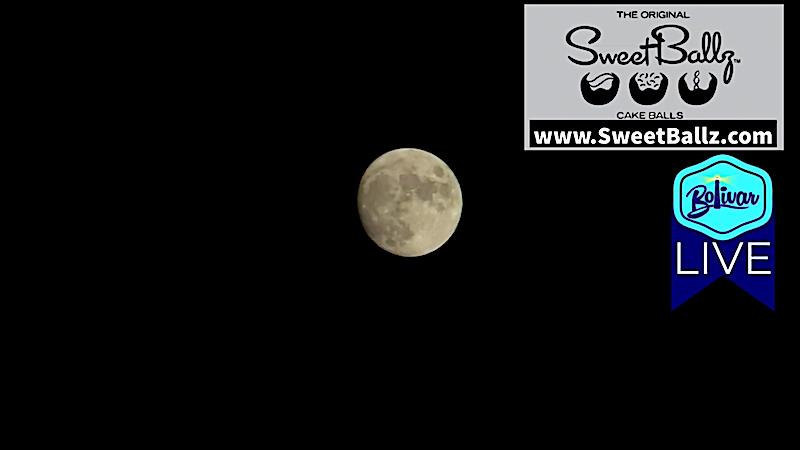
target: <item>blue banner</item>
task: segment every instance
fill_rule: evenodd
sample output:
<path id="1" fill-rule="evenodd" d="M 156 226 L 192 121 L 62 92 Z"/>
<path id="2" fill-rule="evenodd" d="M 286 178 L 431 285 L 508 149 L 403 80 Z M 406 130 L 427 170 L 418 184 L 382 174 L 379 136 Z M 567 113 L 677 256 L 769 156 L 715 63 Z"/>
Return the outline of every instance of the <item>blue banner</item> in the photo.
<path id="1" fill-rule="evenodd" d="M 757 300 L 774 310 L 774 219 L 772 218 L 763 226 L 740 235 L 737 239 L 726 241 L 715 241 L 700 233 L 682 226 L 673 217 L 672 222 L 672 309 L 675 309 L 717 279 L 725 277 L 748 293 Z M 678 242 L 680 246 L 680 265 L 678 258 Z"/>
<path id="2" fill-rule="evenodd" d="M 679 306 L 705 287 L 720 278 L 726 277 L 768 307 L 774 310 L 774 220 L 772 216 L 772 180 L 767 172 L 728 155 L 718 155 L 680 171 L 676 176 L 673 185 L 672 250 L 672 309 Z"/>

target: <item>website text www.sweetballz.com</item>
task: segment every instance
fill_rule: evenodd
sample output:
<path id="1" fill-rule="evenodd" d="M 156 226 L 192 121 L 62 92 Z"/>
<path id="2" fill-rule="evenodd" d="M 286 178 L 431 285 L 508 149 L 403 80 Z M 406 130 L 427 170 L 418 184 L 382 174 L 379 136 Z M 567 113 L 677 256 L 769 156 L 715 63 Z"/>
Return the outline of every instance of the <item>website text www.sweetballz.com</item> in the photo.
<path id="1" fill-rule="evenodd" d="M 767 120 L 711 121 L 625 121 L 615 122 L 611 121 L 573 120 L 530 120 L 529 142 L 530 148 L 575 147 L 622 147 L 626 148 L 645 147 L 713 147 L 717 146 L 736 147 L 776 147 L 776 121 Z"/>

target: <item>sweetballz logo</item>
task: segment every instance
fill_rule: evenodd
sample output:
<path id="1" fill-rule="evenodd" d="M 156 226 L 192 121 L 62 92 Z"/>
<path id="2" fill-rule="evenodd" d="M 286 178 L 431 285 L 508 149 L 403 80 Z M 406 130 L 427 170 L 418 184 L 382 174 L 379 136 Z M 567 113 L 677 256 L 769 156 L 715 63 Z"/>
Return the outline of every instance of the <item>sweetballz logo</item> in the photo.
<path id="1" fill-rule="evenodd" d="M 526 149 L 599 148 L 664 149 L 754 148 L 783 149 L 783 5 L 683 5 L 655 10 L 648 5 L 525 5 L 525 87 Z"/>
<path id="2" fill-rule="evenodd" d="M 646 38 L 644 44 L 639 46 L 641 50 L 630 53 L 624 50 L 617 53 L 599 53 L 590 46 L 600 40 L 602 33 L 600 29 L 590 26 L 579 26 L 569 31 L 566 37 L 567 45 L 587 53 L 586 57 L 582 59 L 569 56 L 569 60 L 578 65 L 589 66 L 596 64 L 641 65 L 648 66 L 652 64 L 660 66 L 666 64 L 675 65 L 687 62 L 691 64 L 724 64 L 724 81 L 727 85 L 732 80 L 734 60 L 738 63 L 740 59 L 734 59 L 735 52 L 731 50 L 722 50 L 722 35 L 718 32 L 703 32 L 701 49 L 689 51 L 682 47 L 690 38 L 689 30 L 679 25 L 662 25 L 651 30 L 651 37 Z M 669 83 L 668 77 L 662 72 L 636 72 L 630 78 L 628 85 L 632 100 L 641 105 L 653 105 L 658 103 L 665 97 Z M 592 105 L 604 105 L 615 99 L 619 86 L 619 77 L 613 73 L 606 72 L 596 76 L 590 81 L 588 72 L 580 81 L 580 87 L 583 98 Z M 710 101 L 716 92 L 717 84 L 717 77 L 709 71 L 709 85 L 705 88 L 700 87 L 700 70 L 694 70 L 693 88 L 689 88 L 685 80 L 686 72 L 680 77 L 677 91 L 681 99 L 688 105 L 702 105 Z M 679 32 L 679 38 L 673 43 L 667 45 L 665 35 L 671 31 Z M 585 44 L 576 42 L 575 34 L 582 31 L 590 32 Z M 607 81 L 611 81 L 609 87 L 604 87 Z M 668 53 L 677 55 L 670 59 Z"/>
<path id="3" fill-rule="evenodd" d="M 774 310 L 774 222 L 772 216 L 772 181 L 765 171 L 727 155 L 719 155 L 680 171 L 673 183 L 672 255 L 672 308 L 675 309 L 712 282 L 722 277 L 726 277 L 768 307 Z"/>

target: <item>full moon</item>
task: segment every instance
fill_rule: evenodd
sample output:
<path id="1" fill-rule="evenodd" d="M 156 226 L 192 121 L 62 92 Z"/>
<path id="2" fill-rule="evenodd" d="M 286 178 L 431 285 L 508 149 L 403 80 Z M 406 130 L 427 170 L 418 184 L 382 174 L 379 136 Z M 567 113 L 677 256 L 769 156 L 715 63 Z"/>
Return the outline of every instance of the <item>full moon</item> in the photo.
<path id="1" fill-rule="evenodd" d="M 410 257 L 424 255 L 434 251 L 444 244 L 454 233 L 460 218 L 462 207 L 462 196 L 459 184 L 453 172 L 441 159 L 423 150 L 406 148 L 389 151 L 378 158 L 367 168 L 361 180 L 358 195 L 358 205 L 361 221 L 369 237 L 381 248 L 396 255 Z"/>

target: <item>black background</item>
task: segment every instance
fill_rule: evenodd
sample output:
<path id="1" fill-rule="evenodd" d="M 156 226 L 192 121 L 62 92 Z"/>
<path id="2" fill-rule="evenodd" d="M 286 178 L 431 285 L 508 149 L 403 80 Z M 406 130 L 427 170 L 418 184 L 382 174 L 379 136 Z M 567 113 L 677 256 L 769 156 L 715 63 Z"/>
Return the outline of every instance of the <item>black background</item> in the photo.
<path id="1" fill-rule="evenodd" d="M 332 368 L 368 367 L 364 379 L 374 380 L 389 371 L 422 378 L 442 367 L 498 371 L 508 376 L 549 375 L 552 382 L 566 374 L 577 377 L 654 364 L 681 380 L 703 368 L 719 367 L 719 379 L 750 369 L 769 379 L 797 352 L 787 334 L 797 323 L 798 301 L 792 270 L 795 223 L 791 223 L 793 165 L 788 161 L 796 140 L 791 132 L 785 133 L 786 151 L 725 152 L 768 171 L 774 183 L 776 311 L 772 312 L 725 280 L 716 282 L 673 313 L 670 309 L 670 230 L 672 183 L 677 172 L 718 152 L 680 151 L 523 151 L 523 3 L 473 5 L 468 2 L 436 7 L 402 2 L 379 7 L 337 5 L 314 11 L 316 19 L 330 30 L 316 49 L 317 68 L 309 80 L 324 105 L 306 119 L 319 125 L 300 140 L 314 143 L 325 181 L 313 214 L 326 219 L 324 233 L 315 222 L 306 224 L 327 250 L 298 261 L 319 293 L 306 311 L 324 329 L 324 338 L 315 343 Z M 452 168 L 461 185 L 464 201 L 462 217 L 454 236 L 438 250 L 421 258 L 400 258 L 383 251 L 368 238 L 360 223 L 356 202 L 359 181 L 366 167 L 383 152 L 402 147 L 422 148 L 439 156 Z M 795 112 L 787 101 L 786 126 L 791 130 Z M 597 179 L 605 180 L 601 190 L 593 186 Z M 786 82 L 787 98 L 794 87 Z M 578 372 L 560 368 L 579 366 Z"/>

